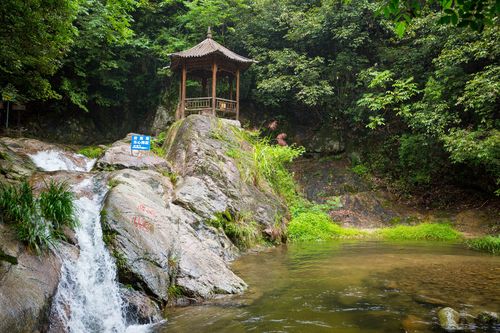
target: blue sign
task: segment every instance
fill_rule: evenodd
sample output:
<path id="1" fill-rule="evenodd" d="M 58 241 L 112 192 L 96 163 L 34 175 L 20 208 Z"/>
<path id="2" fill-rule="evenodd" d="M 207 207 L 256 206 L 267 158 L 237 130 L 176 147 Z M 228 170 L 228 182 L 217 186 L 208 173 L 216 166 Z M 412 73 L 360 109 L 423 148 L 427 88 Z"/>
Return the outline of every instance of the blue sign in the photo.
<path id="1" fill-rule="evenodd" d="M 151 148 L 151 138 L 150 136 L 140 135 L 132 135 L 131 146 L 131 150 L 150 150 Z"/>

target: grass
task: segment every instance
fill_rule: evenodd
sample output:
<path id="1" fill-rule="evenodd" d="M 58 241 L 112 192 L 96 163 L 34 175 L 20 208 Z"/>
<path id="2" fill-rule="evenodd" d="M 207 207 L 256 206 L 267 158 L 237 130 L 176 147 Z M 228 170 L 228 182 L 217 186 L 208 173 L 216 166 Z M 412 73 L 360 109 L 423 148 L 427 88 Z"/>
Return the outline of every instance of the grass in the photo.
<path id="1" fill-rule="evenodd" d="M 361 238 L 366 236 L 366 232 L 355 229 L 348 228 L 344 228 L 332 222 L 331 218 L 324 212 L 316 210 L 308 210 L 310 211 L 301 212 L 291 220 L 288 226 L 288 238 L 292 241 L 320 241 L 336 239 L 354 239 Z"/>
<path id="2" fill-rule="evenodd" d="M 87 146 L 89 147 L 85 147 L 79 150 L 78 151 L 77 153 L 85 156 L 89 158 L 94 159 L 98 158 L 103 154 L 104 150 L 103 148 L 96 146 Z"/>
<path id="3" fill-rule="evenodd" d="M 167 136 L 167 132 L 162 132 L 157 135 L 157 136 L 152 138 L 151 145 L 151 151 L 158 156 L 163 157 L 164 157 L 166 153 L 163 147 L 164 144 Z"/>
<path id="4" fill-rule="evenodd" d="M 496 235 L 498 236 L 486 236 L 466 241 L 466 244 L 472 249 L 482 251 L 489 252 L 493 254 L 500 254 L 500 235 Z"/>
<path id="5" fill-rule="evenodd" d="M 255 221 L 250 220 L 248 214 L 232 213 L 228 210 L 221 212 L 217 212 L 214 219 L 207 221 L 207 224 L 219 229 L 223 230 L 226 235 L 238 248 L 243 250 L 251 247 L 261 241 L 261 234 Z"/>
<path id="6" fill-rule="evenodd" d="M 445 241 L 459 240 L 461 237 L 460 233 L 452 228 L 449 224 L 429 223 L 424 223 L 414 226 L 397 226 L 388 228 L 384 228 L 377 231 L 376 235 L 383 239 L 390 240 L 422 240 Z"/>
<path id="7" fill-rule="evenodd" d="M 18 239 L 26 244 L 38 254 L 53 245 L 55 240 L 64 238 L 63 227 L 66 226 L 72 228 L 76 227 L 78 223 L 75 217 L 75 210 L 73 204 L 73 195 L 69 190 L 67 183 L 58 183 L 51 181 L 40 193 L 38 197 L 35 197 L 32 187 L 26 181 L 18 185 L 0 185 L 0 215 L 2 222 L 12 225 L 16 233 Z"/>

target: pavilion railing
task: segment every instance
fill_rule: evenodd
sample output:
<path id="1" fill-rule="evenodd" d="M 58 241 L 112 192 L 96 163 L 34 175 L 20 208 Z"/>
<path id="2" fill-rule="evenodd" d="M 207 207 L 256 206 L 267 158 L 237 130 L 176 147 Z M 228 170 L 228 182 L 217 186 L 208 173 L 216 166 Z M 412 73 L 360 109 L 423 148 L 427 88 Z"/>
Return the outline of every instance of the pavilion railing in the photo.
<path id="1" fill-rule="evenodd" d="M 185 113 L 186 115 L 194 113 L 212 113 L 212 97 L 198 97 L 196 98 L 186 98 L 185 103 Z M 221 98 L 215 98 L 215 108 L 217 115 L 226 116 L 235 116 L 236 112 L 237 102 L 233 100 Z"/>

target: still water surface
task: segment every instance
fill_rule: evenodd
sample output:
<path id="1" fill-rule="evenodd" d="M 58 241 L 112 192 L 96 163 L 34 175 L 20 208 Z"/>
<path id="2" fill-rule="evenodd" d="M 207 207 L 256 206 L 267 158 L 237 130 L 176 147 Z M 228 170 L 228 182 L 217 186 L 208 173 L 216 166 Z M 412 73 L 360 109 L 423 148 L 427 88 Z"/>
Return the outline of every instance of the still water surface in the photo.
<path id="1" fill-rule="evenodd" d="M 322 243 L 296 244 L 275 248 L 262 253 L 246 255 L 233 263 L 233 270 L 249 284 L 249 290 L 243 295 L 223 298 L 204 305 L 173 309 L 168 314 L 169 323 L 164 332 L 336 332 L 340 333 L 403 332 L 438 332 L 436 312 L 441 301 L 460 311 L 474 312 L 479 310 L 500 311 L 500 257 L 471 251 L 458 244 L 427 243 L 343 242 L 324 242 Z M 489 328 L 489 332 L 500 332 L 498 328 Z M 487 332 L 477 328 L 475 332 Z"/>

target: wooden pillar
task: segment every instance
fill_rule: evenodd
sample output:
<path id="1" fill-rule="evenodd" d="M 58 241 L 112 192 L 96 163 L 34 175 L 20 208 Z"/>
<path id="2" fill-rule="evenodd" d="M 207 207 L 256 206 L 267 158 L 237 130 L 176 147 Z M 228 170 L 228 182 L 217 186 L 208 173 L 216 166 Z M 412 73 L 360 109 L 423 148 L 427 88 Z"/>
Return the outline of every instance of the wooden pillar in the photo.
<path id="1" fill-rule="evenodd" d="M 216 95 L 217 75 L 217 65 L 214 60 L 212 67 L 212 113 L 215 117 L 216 115 Z"/>
<path id="2" fill-rule="evenodd" d="M 187 74 L 187 70 L 185 62 L 182 67 L 182 74 L 181 85 L 182 83 L 181 92 L 181 118 L 184 118 L 185 116 L 186 95 L 186 88 Z"/>
<path id="3" fill-rule="evenodd" d="M 236 71 L 236 120 L 239 120 L 239 106 L 240 88 L 240 71 L 238 68 Z"/>

